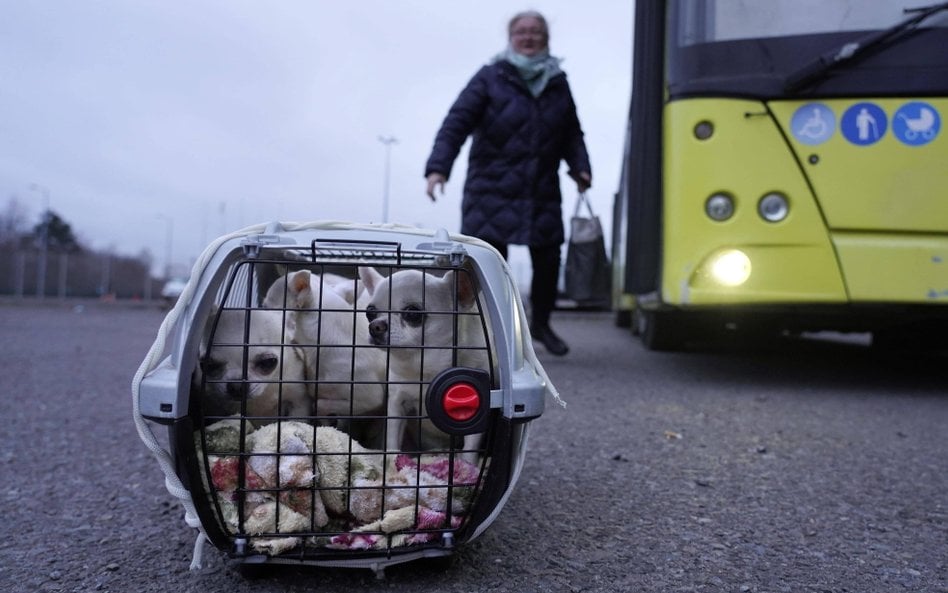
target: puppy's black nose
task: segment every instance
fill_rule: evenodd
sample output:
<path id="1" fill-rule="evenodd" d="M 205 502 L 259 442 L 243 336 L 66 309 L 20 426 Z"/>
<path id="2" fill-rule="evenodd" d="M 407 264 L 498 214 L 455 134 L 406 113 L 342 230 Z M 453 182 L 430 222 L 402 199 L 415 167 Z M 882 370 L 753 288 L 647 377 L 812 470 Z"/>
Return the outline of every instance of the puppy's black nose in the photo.
<path id="1" fill-rule="evenodd" d="M 369 331 L 374 343 L 379 344 L 383 344 L 387 342 L 388 326 L 388 321 L 382 318 L 378 318 L 369 323 Z"/>
<path id="2" fill-rule="evenodd" d="M 235 399 L 239 399 L 243 397 L 245 393 L 245 389 L 246 385 L 241 382 L 227 382 L 226 387 L 228 396 Z"/>

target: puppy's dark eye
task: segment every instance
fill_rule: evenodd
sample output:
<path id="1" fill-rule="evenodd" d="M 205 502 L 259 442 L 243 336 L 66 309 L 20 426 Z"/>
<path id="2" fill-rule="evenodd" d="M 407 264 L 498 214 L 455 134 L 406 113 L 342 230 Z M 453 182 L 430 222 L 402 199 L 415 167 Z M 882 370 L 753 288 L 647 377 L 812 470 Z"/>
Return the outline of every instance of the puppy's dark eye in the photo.
<path id="1" fill-rule="evenodd" d="M 221 378 L 224 372 L 225 366 L 223 362 L 208 358 L 204 358 L 200 363 L 202 371 L 209 379 L 217 379 Z"/>
<path id="2" fill-rule="evenodd" d="M 373 305 L 367 305 L 365 313 L 367 318 L 370 322 L 374 320 L 378 315 L 377 307 Z"/>
<path id="3" fill-rule="evenodd" d="M 424 317 L 424 311 L 420 306 L 412 304 L 405 307 L 402 312 L 402 319 L 409 325 L 413 327 L 417 327 L 421 325 Z"/>
<path id="4" fill-rule="evenodd" d="M 279 363 L 279 359 L 273 355 L 263 355 L 254 361 L 254 365 L 255 367 L 261 375 L 267 375 L 273 372 L 277 367 Z"/>

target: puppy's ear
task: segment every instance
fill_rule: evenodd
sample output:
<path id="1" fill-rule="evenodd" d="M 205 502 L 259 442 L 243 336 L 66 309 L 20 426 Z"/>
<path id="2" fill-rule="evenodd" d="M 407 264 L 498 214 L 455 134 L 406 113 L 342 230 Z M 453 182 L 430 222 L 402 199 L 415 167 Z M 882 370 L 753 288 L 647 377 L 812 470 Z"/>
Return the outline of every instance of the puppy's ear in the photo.
<path id="1" fill-rule="evenodd" d="M 298 308 L 307 308 L 313 306 L 313 297 L 310 283 L 311 273 L 304 269 L 290 275 L 288 282 L 288 302 L 292 303 Z"/>
<path id="2" fill-rule="evenodd" d="M 444 276 L 444 280 L 451 291 L 456 290 L 459 306 L 466 309 L 474 306 L 476 298 L 475 288 L 469 272 L 462 270 L 458 272 L 450 271 Z"/>
<path id="3" fill-rule="evenodd" d="M 374 294 L 377 288 L 384 278 L 374 267 L 366 266 L 359 266 L 359 275 L 367 291 L 370 295 Z"/>
<path id="4" fill-rule="evenodd" d="M 473 308 L 476 302 L 476 290 L 470 272 L 463 270 L 458 273 L 457 287 L 458 285 L 458 298 L 460 303 L 466 308 Z"/>

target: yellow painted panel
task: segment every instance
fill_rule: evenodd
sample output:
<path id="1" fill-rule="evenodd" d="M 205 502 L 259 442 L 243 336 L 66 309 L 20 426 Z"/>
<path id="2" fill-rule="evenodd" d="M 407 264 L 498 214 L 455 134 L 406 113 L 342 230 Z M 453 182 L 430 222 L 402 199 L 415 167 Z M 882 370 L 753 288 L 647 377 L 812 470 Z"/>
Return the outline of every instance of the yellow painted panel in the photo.
<path id="1" fill-rule="evenodd" d="M 682 304 L 845 302 L 847 297 L 834 252 L 821 213 L 794 156 L 775 121 L 760 102 L 730 99 L 696 99 L 671 102 L 665 109 L 663 244 L 662 300 L 667 303 Z M 753 251 L 754 269 L 758 270 L 744 286 L 726 290 L 709 286 L 701 268 L 713 253 L 731 246 Z M 790 216 L 778 223 L 765 222 L 757 212 L 759 198 L 774 190 L 785 194 L 790 202 Z M 733 196 L 736 206 L 734 217 L 724 222 L 714 222 L 705 213 L 706 198 L 718 191 Z M 695 137 L 694 126 L 703 120 L 714 125 L 714 135 L 703 141 Z"/>
<path id="2" fill-rule="evenodd" d="M 837 303 L 841 301 L 835 259 L 831 252 L 821 248 L 792 245 L 755 246 L 736 245 L 731 248 L 739 249 L 748 256 L 751 266 L 750 277 L 739 287 L 725 287 L 714 280 L 709 268 L 716 253 L 710 254 L 695 270 L 693 274 L 681 288 L 682 304 L 772 303 Z"/>
<path id="3" fill-rule="evenodd" d="M 948 98 L 899 99 L 839 99 L 815 101 L 832 112 L 833 130 L 827 141 L 813 145 L 801 142 L 800 126 L 793 127 L 793 118 L 798 109 L 808 113 L 814 104 L 800 101 L 779 101 L 769 104 L 797 154 L 811 183 L 828 225 L 831 229 L 852 230 L 948 233 L 948 132 L 945 120 L 948 116 Z M 861 111 L 868 103 L 872 126 L 865 129 L 868 138 L 880 137 L 877 141 L 861 145 L 852 125 L 842 124 L 848 110 Z M 911 145 L 899 139 L 909 134 L 920 140 L 925 126 L 932 139 L 923 144 Z M 924 121 L 917 115 L 921 113 L 919 106 L 927 106 L 931 120 Z M 908 123 L 912 123 L 920 132 L 913 132 Z"/>
<path id="4" fill-rule="evenodd" d="M 883 236 L 875 234 L 846 233 L 834 236 L 840 258 L 846 271 L 851 297 L 854 302 L 892 302 L 948 304 L 948 236 Z"/>

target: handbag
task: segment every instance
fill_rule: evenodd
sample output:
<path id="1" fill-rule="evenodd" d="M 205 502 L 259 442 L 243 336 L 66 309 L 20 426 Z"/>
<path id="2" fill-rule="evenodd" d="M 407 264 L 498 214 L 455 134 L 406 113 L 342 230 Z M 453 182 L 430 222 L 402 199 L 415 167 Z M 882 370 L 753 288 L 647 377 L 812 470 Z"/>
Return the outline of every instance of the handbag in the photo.
<path id="1" fill-rule="evenodd" d="M 564 279 L 566 296 L 576 302 L 578 306 L 611 308 L 611 267 L 605 247 L 600 219 L 594 214 L 590 202 L 582 191 L 578 196 L 574 212 L 571 220 Z M 581 216 L 581 209 L 584 205 L 589 216 Z"/>

